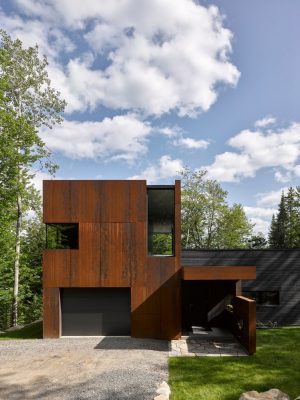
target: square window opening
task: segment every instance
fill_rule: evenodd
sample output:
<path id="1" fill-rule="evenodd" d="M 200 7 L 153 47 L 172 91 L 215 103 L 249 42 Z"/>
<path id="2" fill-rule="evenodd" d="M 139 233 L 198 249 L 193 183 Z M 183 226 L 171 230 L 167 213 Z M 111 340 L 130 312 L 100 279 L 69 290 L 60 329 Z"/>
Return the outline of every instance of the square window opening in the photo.
<path id="1" fill-rule="evenodd" d="M 46 249 L 79 249 L 79 234 L 78 223 L 71 223 L 73 224 L 65 223 L 53 223 L 49 224 L 46 224 Z"/>

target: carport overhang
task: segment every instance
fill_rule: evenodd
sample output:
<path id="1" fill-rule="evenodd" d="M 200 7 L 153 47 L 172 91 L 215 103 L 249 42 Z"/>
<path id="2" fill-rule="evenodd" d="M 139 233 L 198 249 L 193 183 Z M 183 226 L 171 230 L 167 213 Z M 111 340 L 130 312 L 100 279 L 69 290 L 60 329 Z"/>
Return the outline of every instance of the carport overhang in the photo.
<path id="1" fill-rule="evenodd" d="M 256 279 L 256 266 L 204 266 L 190 265 L 188 266 L 182 266 L 182 280 L 186 281 L 215 280 L 252 280 Z"/>

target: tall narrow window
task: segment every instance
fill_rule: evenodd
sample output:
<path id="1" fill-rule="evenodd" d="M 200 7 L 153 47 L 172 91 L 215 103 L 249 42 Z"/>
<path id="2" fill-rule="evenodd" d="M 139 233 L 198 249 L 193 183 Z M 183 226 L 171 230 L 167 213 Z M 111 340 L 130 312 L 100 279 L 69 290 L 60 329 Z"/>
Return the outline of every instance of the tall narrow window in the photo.
<path id="1" fill-rule="evenodd" d="M 78 224 L 59 223 L 52 223 L 50 224 L 46 224 L 46 248 L 53 249 L 78 249 Z"/>
<path id="2" fill-rule="evenodd" d="M 174 188 L 148 187 L 148 251 L 149 255 L 171 256 L 174 255 L 174 221 L 175 211 Z"/>

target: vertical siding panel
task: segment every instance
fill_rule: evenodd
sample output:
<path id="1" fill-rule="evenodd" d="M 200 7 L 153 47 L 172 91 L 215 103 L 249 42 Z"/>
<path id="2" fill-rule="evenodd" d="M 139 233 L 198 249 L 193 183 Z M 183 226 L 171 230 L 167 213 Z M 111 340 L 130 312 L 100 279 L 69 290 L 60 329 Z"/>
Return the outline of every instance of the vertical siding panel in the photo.
<path id="1" fill-rule="evenodd" d="M 53 180 L 51 181 L 44 181 L 43 184 L 44 191 L 43 202 L 43 221 L 47 223 L 56 222 L 71 222 L 71 213 L 70 190 L 70 181 L 57 181 Z"/>
<path id="2" fill-rule="evenodd" d="M 60 295 L 60 290 L 57 288 L 50 288 L 44 287 L 43 290 L 43 338 L 59 338 L 61 333 L 61 318 Z"/>
<path id="3" fill-rule="evenodd" d="M 131 245 L 130 243 L 131 227 L 129 223 L 101 223 L 101 230 L 101 284 L 102 286 L 115 287 L 130 287 L 130 269 Z"/>
<path id="4" fill-rule="evenodd" d="M 43 255 L 43 282 L 46 287 L 70 287 L 71 275 L 70 254 L 71 250 L 52 250 L 44 250 Z"/>

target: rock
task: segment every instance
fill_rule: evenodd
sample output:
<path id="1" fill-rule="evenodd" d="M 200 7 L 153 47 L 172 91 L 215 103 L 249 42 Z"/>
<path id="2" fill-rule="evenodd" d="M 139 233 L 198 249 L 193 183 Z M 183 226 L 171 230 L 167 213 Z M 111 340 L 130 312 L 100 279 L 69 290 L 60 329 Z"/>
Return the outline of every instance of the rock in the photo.
<path id="1" fill-rule="evenodd" d="M 239 400 L 290 400 L 289 396 L 278 389 L 270 389 L 269 391 L 263 392 L 251 391 L 243 393 L 240 397 Z"/>
<path id="2" fill-rule="evenodd" d="M 12 332 L 20 329 L 24 327 L 24 325 L 16 325 L 18 326 L 8 328 L 6 331 L 7 332 Z"/>
<path id="3" fill-rule="evenodd" d="M 166 397 L 169 398 L 171 392 L 170 389 L 169 385 L 164 381 L 163 383 L 162 381 L 162 385 L 161 383 L 156 391 L 156 393 L 157 393 Z"/>
<path id="4" fill-rule="evenodd" d="M 154 400 L 169 400 L 169 398 L 171 391 L 169 386 L 164 380 L 158 387 L 158 388 L 156 391 L 157 394 L 158 392 L 158 396 L 155 397 Z"/>
<path id="5" fill-rule="evenodd" d="M 161 394 L 157 396 L 153 399 L 156 400 L 169 400 L 169 397 L 167 397 L 163 395 L 161 395 Z"/>

